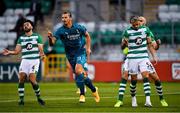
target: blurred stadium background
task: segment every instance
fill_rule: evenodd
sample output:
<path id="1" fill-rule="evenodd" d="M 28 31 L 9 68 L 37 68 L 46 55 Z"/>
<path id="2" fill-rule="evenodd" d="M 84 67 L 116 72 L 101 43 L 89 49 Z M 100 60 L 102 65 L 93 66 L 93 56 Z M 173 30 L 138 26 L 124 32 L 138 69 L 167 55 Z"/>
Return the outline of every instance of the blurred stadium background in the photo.
<path id="1" fill-rule="evenodd" d="M 44 50 L 47 56 L 46 60 L 41 63 L 41 68 L 37 78 L 39 81 L 46 82 L 52 82 L 56 81 L 65 82 L 73 81 L 72 73 L 70 68 L 66 61 L 64 50 L 62 43 L 59 40 L 53 47 L 49 47 L 47 39 L 47 29 L 54 31 L 63 24 L 60 21 L 60 14 L 64 11 L 68 10 L 72 12 L 74 21 L 84 25 L 90 33 L 92 40 L 92 49 L 91 62 L 89 67 L 90 73 L 89 71 L 90 78 L 97 82 L 119 82 L 121 75 L 121 67 L 123 59 L 123 55 L 120 47 L 120 43 L 122 38 L 121 36 L 124 29 L 129 26 L 129 17 L 133 15 L 139 15 L 144 16 L 147 20 L 147 25 L 152 31 L 156 37 L 161 39 L 162 44 L 157 53 L 160 62 L 155 66 L 162 82 L 175 82 L 179 86 L 180 78 L 180 0 L 1 0 L 0 7 L 0 52 L 3 48 L 14 49 L 17 38 L 21 32 L 16 27 L 21 17 L 29 19 L 36 23 L 35 26 L 35 31 L 39 33 L 43 36 L 44 46 Z M 7 57 L 0 55 L 0 83 L 15 82 L 19 81 L 17 77 L 20 60 L 20 55 L 16 56 L 7 56 Z"/>

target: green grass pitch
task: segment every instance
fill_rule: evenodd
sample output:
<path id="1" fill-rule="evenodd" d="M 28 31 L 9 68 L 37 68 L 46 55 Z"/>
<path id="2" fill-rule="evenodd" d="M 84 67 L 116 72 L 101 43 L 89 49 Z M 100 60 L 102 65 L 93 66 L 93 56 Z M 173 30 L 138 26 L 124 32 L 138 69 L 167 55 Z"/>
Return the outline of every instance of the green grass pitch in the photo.
<path id="1" fill-rule="evenodd" d="M 28 83 L 25 84 L 25 105 L 23 106 L 18 106 L 17 102 L 19 97 L 18 98 L 17 83 L 0 83 L 0 112 L 111 112 L 109 113 L 116 112 L 170 112 L 168 113 L 176 112 L 180 112 L 180 83 L 162 83 L 163 87 L 164 96 L 169 105 L 168 107 L 162 107 L 160 103 L 159 98 L 157 94 L 153 83 L 151 83 L 151 99 L 153 107 L 151 108 L 144 107 L 145 99 L 142 83 L 138 83 L 137 90 L 137 97 L 138 107 L 136 108 L 132 108 L 131 105 L 131 98 L 129 94 L 129 82 L 126 89 L 126 92 L 124 98 L 124 104 L 123 106 L 119 108 L 115 108 L 113 107 L 116 101 L 118 96 L 117 95 L 118 93 L 119 83 L 95 83 L 95 85 L 99 88 L 99 92 L 101 97 L 101 99 L 100 103 L 96 103 L 93 98 L 91 94 L 91 91 L 88 89 L 86 93 L 86 102 L 84 103 L 79 103 L 78 101 L 79 97 L 76 93 L 76 88 L 75 83 L 59 83 L 55 82 L 57 83 L 40 83 L 41 93 L 42 98 L 46 101 L 46 105 L 45 106 L 41 106 L 37 103 L 35 95 L 30 84 Z"/>

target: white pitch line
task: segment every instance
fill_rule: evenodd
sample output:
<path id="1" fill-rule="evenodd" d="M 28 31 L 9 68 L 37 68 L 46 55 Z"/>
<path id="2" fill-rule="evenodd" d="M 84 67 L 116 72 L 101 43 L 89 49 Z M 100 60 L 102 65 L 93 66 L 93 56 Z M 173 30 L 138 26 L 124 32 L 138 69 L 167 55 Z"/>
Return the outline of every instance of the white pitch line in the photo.
<path id="1" fill-rule="evenodd" d="M 45 113 L 134 113 L 132 112 L 42 112 Z M 134 112 L 137 113 L 180 113 L 180 112 Z M 2 112 L 5 113 L 25 113 L 23 112 Z M 32 112 L 35 113 L 43 113 L 41 112 Z M 33 113 L 31 112 L 24 112 L 27 113 Z"/>
<path id="2" fill-rule="evenodd" d="M 44 98 L 44 100 L 75 100 L 79 98 L 77 97 L 58 97 L 54 98 Z M 18 100 L 0 100 L 0 103 L 12 102 L 16 102 Z M 172 93 L 164 93 L 164 95 L 176 95 L 180 94 L 180 92 L 176 92 Z M 31 100 L 30 99 L 26 99 L 26 101 L 33 101 L 37 101 L 35 99 L 31 99 Z M 100 97 L 103 98 L 107 99 L 110 98 L 118 98 L 116 97 Z M 151 96 L 158 96 L 158 94 L 151 94 Z M 137 97 L 141 97 L 145 95 L 137 95 Z M 132 97 L 129 95 L 125 95 L 125 97 Z M 94 98 L 92 97 L 85 97 L 88 98 Z"/>

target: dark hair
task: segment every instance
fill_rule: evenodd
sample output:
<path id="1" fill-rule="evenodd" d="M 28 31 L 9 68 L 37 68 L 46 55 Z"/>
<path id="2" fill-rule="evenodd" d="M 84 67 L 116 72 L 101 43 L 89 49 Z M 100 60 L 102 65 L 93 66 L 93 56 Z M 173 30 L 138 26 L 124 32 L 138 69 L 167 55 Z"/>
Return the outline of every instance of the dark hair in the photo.
<path id="1" fill-rule="evenodd" d="M 139 20 L 139 16 L 131 16 L 130 19 L 130 23 L 132 23 Z"/>
<path id="2" fill-rule="evenodd" d="M 72 17 L 72 13 L 69 11 L 65 11 L 61 14 L 69 14 L 69 17 Z"/>
<path id="3" fill-rule="evenodd" d="M 27 22 L 29 22 L 30 23 L 32 27 L 34 27 L 34 23 L 30 20 L 26 19 L 28 20 L 25 20 L 23 24 Z"/>

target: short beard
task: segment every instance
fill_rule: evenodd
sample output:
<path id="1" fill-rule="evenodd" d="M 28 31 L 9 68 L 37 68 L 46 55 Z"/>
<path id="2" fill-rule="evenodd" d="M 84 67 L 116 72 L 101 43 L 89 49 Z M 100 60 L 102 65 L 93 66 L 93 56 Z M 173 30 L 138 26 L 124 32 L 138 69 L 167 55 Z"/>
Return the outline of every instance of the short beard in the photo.
<path id="1" fill-rule="evenodd" d="M 27 33 L 31 31 L 31 30 L 32 29 L 23 30 Z"/>

